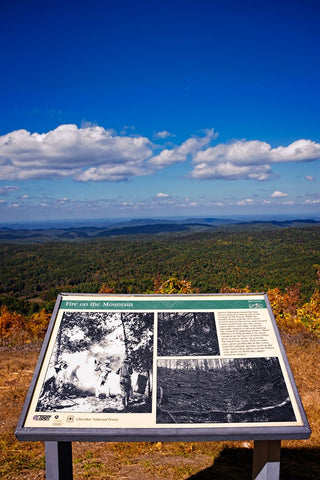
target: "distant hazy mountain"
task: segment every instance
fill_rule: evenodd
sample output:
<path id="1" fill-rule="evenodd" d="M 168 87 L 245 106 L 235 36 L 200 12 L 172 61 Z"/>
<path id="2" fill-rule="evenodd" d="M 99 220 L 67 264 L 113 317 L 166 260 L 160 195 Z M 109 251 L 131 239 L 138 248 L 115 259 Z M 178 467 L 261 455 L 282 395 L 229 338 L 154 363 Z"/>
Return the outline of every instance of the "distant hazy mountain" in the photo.
<path id="1" fill-rule="evenodd" d="M 251 221 L 239 221 L 232 219 L 225 219 L 210 217 L 205 218 L 149 219 L 132 219 L 125 221 L 116 220 L 113 224 L 110 220 L 99 220 L 95 226 L 93 220 L 86 226 L 82 226 L 82 222 L 69 227 L 55 226 L 50 227 L 36 228 L 32 225 L 24 228 L 16 228 L 19 226 L 4 226 L 0 228 L 0 242 L 26 242 L 28 243 L 50 241 L 74 241 L 87 240 L 96 238 L 115 237 L 129 235 L 143 235 L 166 234 L 174 233 L 187 234 L 192 232 L 209 231 L 218 228 L 241 230 L 258 229 L 272 229 L 305 226 L 320 223 L 319 221 L 312 219 L 276 220 L 262 221 L 253 220 Z"/>

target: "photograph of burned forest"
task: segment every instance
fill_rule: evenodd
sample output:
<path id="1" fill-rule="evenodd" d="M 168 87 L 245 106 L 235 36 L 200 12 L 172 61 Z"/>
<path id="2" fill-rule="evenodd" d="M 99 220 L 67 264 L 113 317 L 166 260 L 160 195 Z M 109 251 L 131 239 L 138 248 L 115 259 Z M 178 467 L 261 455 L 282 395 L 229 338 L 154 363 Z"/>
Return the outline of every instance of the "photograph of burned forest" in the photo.
<path id="1" fill-rule="evenodd" d="M 288 422 L 296 420 L 278 358 L 273 358 L 197 359 L 159 359 L 157 365 L 157 424 L 220 423 Z"/>
<path id="2" fill-rule="evenodd" d="M 59 411 L 93 413 L 118 412 L 143 413 L 151 412 L 152 402 L 153 336 L 154 313 L 86 312 L 73 312 L 64 312 L 36 408 L 37 411 Z"/>
<path id="3" fill-rule="evenodd" d="M 158 356 L 211 356 L 220 354 L 214 314 L 213 312 L 166 312 L 158 314 L 158 335 L 157 350 Z"/>

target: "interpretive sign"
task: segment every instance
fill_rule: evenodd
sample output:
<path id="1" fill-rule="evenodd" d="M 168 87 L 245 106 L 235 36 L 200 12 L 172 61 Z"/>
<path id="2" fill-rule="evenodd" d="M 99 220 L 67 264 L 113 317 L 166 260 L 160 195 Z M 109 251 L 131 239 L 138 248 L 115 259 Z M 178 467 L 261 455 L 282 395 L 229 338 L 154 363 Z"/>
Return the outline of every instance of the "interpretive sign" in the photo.
<path id="1" fill-rule="evenodd" d="M 105 295 L 61 294 L 58 298 L 32 382 L 16 432 L 17 439 L 25 440 L 62 441 L 85 440 L 189 440 L 262 439 L 307 438 L 311 433 L 273 316 L 267 296 L 263 294 L 195 295 Z"/>

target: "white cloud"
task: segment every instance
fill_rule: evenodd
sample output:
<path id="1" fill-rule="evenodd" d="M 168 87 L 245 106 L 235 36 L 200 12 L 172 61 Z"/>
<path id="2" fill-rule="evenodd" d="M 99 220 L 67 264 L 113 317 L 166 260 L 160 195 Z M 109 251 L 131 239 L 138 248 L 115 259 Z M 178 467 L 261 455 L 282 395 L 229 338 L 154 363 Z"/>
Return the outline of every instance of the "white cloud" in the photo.
<path id="1" fill-rule="evenodd" d="M 193 178 L 200 179 L 222 179 L 237 180 L 241 179 L 266 180 L 270 177 L 271 173 L 271 168 L 269 165 L 253 166 L 241 166 L 235 165 L 229 162 L 224 162 L 213 165 L 207 162 L 203 162 L 196 165 L 191 175 Z"/>
<path id="2" fill-rule="evenodd" d="M 249 198 L 247 198 L 247 199 L 239 201 L 238 203 L 237 201 L 237 205 L 242 206 L 252 205 L 253 203 L 253 199 Z"/>
<path id="3" fill-rule="evenodd" d="M 186 161 L 188 155 L 194 156 L 194 155 L 211 141 L 215 134 L 213 129 L 205 130 L 205 134 L 203 137 L 195 136 L 188 139 L 179 146 L 177 146 L 170 150 L 166 149 L 162 150 L 160 154 L 151 158 L 149 162 L 153 167 L 158 168 L 163 168 L 178 162 L 182 162 Z"/>
<path id="4" fill-rule="evenodd" d="M 175 137 L 175 134 L 173 134 L 165 130 L 157 132 L 154 135 L 155 138 L 164 139 L 170 137 Z"/>
<path id="5" fill-rule="evenodd" d="M 294 142 L 286 147 L 281 146 L 270 150 L 270 154 L 273 162 L 288 162 L 307 161 L 320 160 L 320 144 L 313 141 L 304 139 L 301 139 Z"/>
<path id="6" fill-rule="evenodd" d="M 305 205 L 309 205 L 318 204 L 320 203 L 320 197 L 318 198 L 314 198 L 305 200 L 304 203 Z"/>
<path id="7" fill-rule="evenodd" d="M 283 198 L 288 196 L 288 194 L 280 191 L 275 191 L 269 196 L 272 198 Z"/>
<path id="8" fill-rule="evenodd" d="M 169 198 L 170 196 L 169 194 L 163 193 L 161 193 L 161 192 L 157 194 L 156 197 L 159 198 Z"/>
<path id="9" fill-rule="evenodd" d="M 107 180 L 112 181 L 124 180 L 132 176 L 143 175 L 149 172 L 144 162 L 153 154 L 152 143 L 145 137 L 118 136 L 112 131 L 96 126 L 79 128 L 75 125 L 63 125 L 45 134 L 31 133 L 25 130 L 19 130 L 0 137 L 0 180 L 57 177 L 71 176 L 77 180 L 83 181 L 94 180 Z"/>
<path id="10" fill-rule="evenodd" d="M 311 182 L 315 180 L 315 177 L 311 176 L 312 175 L 307 175 L 305 178 L 306 180 L 311 181 Z"/>
<path id="11" fill-rule="evenodd" d="M 320 159 L 320 145 L 310 140 L 301 139 L 286 147 L 281 146 L 273 149 L 268 143 L 259 141 L 238 141 L 228 144 L 221 144 L 197 152 L 193 159 L 195 166 L 191 173 L 191 177 L 199 179 L 204 179 L 223 178 L 232 180 L 235 179 L 245 179 L 266 180 L 270 177 L 272 172 L 271 167 L 272 163 L 306 161 L 312 161 Z"/>

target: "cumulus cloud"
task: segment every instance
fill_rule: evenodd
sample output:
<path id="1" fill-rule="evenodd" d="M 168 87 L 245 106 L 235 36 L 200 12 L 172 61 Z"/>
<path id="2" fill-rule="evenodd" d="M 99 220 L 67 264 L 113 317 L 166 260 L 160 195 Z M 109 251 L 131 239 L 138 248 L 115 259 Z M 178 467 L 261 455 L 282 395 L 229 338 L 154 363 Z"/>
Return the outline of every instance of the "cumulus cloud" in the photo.
<path id="1" fill-rule="evenodd" d="M 272 198 L 283 198 L 288 196 L 288 194 L 280 191 L 275 191 L 269 196 Z"/>
<path id="2" fill-rule="evenodd" d="M 55 129 L 45 134 L 31 133 L 25 130 L 19 130 L 0 137 L 0 180 L 40 178 L 72 176 L 76 180 L 85 181 L 92 180 L 96 181 L 103 180 L 115 181 L 124 180 L 131 176 L 144 175 L 148 172 L 145 162 L 153 153 L 152 144 L 148 138 L 142 137 L 117 136 L 113 130 L 107 130 L 98 126 L 91 126 L 79 129 L 76 125 L 62 125 Z"/>
<path id="3" fill-rule="evenodd" d="M 180 162 L 186 161 L 188 155 L 195 156 L 200 149 L 209 144 L 215 134 L 213 129 L 205 130 L 205 135 L 201 137 L 197 136 L 192 137 L 188 139 L 179 146 L 177 146 L 171 149 L 166 149 L 162 150 L 160 154 L 151 158 L 149 164 L 156 168 L 163 168 L 170 165 Z"/>
<path id="4" fill-rule="evenodd" d="M 320 159 L 320 145 L 310 140 L 301 139 L 293 143 L 286 147 L 281 146 L 273 149 L 268 143 L 256 140 L 252 141 L 238 141 L 228 144 L 220 144 L 197 152 L 193 159 L 195 166 L 191 174 L 192 178 L 202 179 L 219 178 L 232 179 L 245 179 L 266 180 L 271 177 L 272 171 L 271 166 L 273 163 L 307 161 L 312 161 Z"/>
<path id="5" fill-rule="evenodd" d="M 288 162 L 307 161 L 320 160 L 320 144 L 310 140 L 301 139 L 294 142 L 286 147 L 281 146 L 274 149 L 270 149 L 270 155 L 273 162 Z"/>

